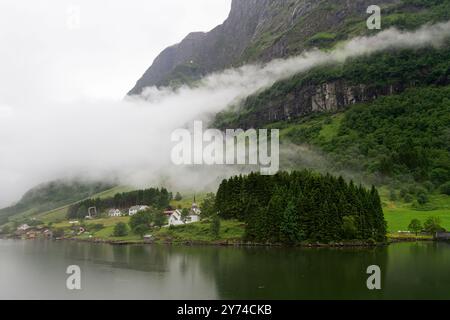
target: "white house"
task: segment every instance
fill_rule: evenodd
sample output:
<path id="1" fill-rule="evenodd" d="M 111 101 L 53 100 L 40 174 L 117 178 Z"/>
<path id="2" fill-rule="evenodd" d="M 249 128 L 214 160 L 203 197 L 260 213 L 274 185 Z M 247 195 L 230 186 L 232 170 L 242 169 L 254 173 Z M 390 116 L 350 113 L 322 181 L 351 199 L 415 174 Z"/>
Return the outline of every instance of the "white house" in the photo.
<path id="1" fill-rule="evenodd" d="M 184 224 L 181 217 L 181 212 L 180 210 L 177 210 L 173 211 L 169 217 L 169 218 L 168 222 L 169 226 L 174 225 L 179 225 Z"/>
<path id="2" fill-rule="evenodd" d="M 190 211 L 188 216 L 186 217 L 185 221 L 183 221 L 181 211 L 182 210 L 178 209 L 172 212 L 169 217 L 169 226 L 174 225 L 179 225 L 192 223 L 201 221 L 200 220 L 200 215 L 201 211 L 200 210 L 196 205 L 194 202 L 193 204 Z"/>
<path id="3" fill-rule="evenodd" d="M 187 220 L 188 222 L 186 223 L 192 223 L 201 221 L 200 220 L 200 216 L 196 214 L 192 214 L 188 216 L 188 220 Z"/>
<path id="4" fill-rule="evenodd" d="M 129 215 L 131 216 L 137 214 L 139 212 L 141 212 L 149 209 L 151 207 L 144 205 L 138 205 L 131 207 L 129 210 Z"/>
<path id="5" fill-rule="evenodd" d="M 118 217 L 122 216 L 122 212 L 118 209 L 111 209 L 108 211 L 108 215 L 111 217 Z"/>

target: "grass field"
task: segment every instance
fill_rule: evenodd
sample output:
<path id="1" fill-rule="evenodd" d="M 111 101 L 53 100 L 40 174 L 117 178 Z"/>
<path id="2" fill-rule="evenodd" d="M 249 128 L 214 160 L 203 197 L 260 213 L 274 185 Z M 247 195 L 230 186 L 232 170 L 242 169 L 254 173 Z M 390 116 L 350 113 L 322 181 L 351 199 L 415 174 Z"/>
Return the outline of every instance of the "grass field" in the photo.
<path id="1" fill-rule="evenodd" d="M 104 191 L 93 196 L 90 198 L 98 198 L 102 199 L 114 197 L 117 193 L 129 192 L 136 189 L 128 186 L 118 186 L 111 189 Z"/>
<path id="2" fill-rule="evenodd" d="M 243 223 L 235 220 L 222 220 L 219 237 L 215 238 L 211 232 L 211 223 L 207 218 L 201 222 L 171 227 L 164 227 L 160 229 L 149 230 L 148 233 L 154 236 L 157 242 L 172 242 L 177 243 L 189 241 L 202 242 L 209 243 L 217 241 L 240 241 L 244 235 L 245 227 Z M 121 237 L 113 237 L 114 226 L 120 222 L 128 223 L 130 217 L 115 217 L 111 218 L 96 219 L 88 221 L 83 221 L 88 231 L 95 225 L 100 224 L 104 227 L 98 231 L 89 231 L 73 238 L 80 239 L 100 239 L 110 241 L 142 242 L 142 238 L 138 235 L 134 234 L 128 229 L 128 235 Z M 53 225 L 56 228 L 65 230 L 68 235 L 72 226 L 67 220 Z"/>
<path id="3" fill-rule="evenodd" d="M 245 227 L 243 223 L 235 220 L 222 220 L 219 237 L 217 239 L 212 235 L 210 229 L 212 224 L 207 220 L 201 222 L 167 228 L 168 227 L 163 228 L 151 234 L 161 241 L 168 240 L 176 242 L 191 241 L 209 242 L 214 241 L 240 241 L 244 235 Z"/>
<path id="4" fill-rule="evenodd" d="M 401 240 L 399 241 L 406 240 L 410 240 L 414 239 L 415 240 L 432 240 L 434 236 L 430 235 L 418 234 L 417 235 L 409 233 L 408 234 L 400 233 L 388 233 L 387 235 L 388 239 L 393 240 Z"/>
<path id="5" fill-rule="evenodd" d="M 128 223 L 129 222 L 129 218 L 130 217 L 127 216 L 123 217 L 112 217 L 102 218 L 90 220 L 86 220 L 83 222 L 87 225 L 101 224 L 105 227 L 115 226 L 114 225 L 120 222 Z M 53 227 L 58 228 L 66 228 L 71 226 L 70 222 L 66 220 L 61 222 L 55 223 L 54 222 Z"/>
<path id="6" fill-rule="evenodd" d="M 388 201 L 384 200 L 384 210 L 385 218 L 388 224 L 388 232 L 408 231 L 408 226 L 412 219 L 419 219 L 422 223 L 427 219 L 431 217 L 438 217 L 441 222 L 441 226 L 450 231 L 450 196 L 440 195 L 432 195 L 430 198 L 430 207 L 434 207 L 434 209 L 427 211 L 417 210 L 412 203 L 407 203 Z"/>
<path id="7" fill-rule="evenodd" d="M 128 224 L 130 217 L 110 217 L 106 218 L 102 218 L 82 221 L 86 227 L 89 231 L 95 225 L 103 225 L 103 228 L 100 230 L 95 232 L 91 231 L 75 237 L 75 238 L 80 239 L 88 239 L 92 237 L 95 238 L 114 241 L 128 241 L 126 242 L 134 241 L 139 242 L 142 240 L 141 237 L 130 232 L 127 236 L 121 237 L 113 237 L 114 226 L 118 223 L 121 222 Z M 67 221 L 56 223 L 52 226 L 57 229 L 63 229 L 67 231 L 71 230 L 72 224 Z"/>
<path id="8" fill-rule="evenodd" d="M 195 201 L 199 207 L 206 196 L 206 193 L 192 194 L 185 194 L 181 193 L 182 197 L 183 198 L 179 201 L 173 200 L 169 204 L 174 208 L 179 208 L 177 207 L 185 208 L 189 208 L 191 207 L 193 202 L 194 202 L 194 195 L 195 197 Z M 175 197 L 175 193 L 173 196 Z"/>

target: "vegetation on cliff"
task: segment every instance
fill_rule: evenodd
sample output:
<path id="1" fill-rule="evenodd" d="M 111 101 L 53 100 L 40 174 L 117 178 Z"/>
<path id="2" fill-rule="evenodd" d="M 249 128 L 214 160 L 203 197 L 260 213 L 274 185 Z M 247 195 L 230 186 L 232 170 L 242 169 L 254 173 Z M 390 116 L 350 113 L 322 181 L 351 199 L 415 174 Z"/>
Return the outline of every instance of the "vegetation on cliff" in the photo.
<path id="1" fill-rule="evenodd" d="M 345 110 L 351 103 L 371 101 L 380 96 L 400 93 L 409 87 L 424 87 L 432 85 L 442 86 L 450 84 L 450 45 L 440 49 L 432 48 L 392 50 L 382 52 L 368 56 L 364 56 L 351 59 L 342 64 L 327 65 L 314 68 L 308 72 L 296 75 L 286 80 L 279 81 L 270 88 L 249 97 L 240 106 L 221 112 L 216 116 L 213 126 L 220 128 L 243 128 L 263 126 L 274 121 L 273 117 L 278 117 L 277 121 L 291 121 L 302 116 L 313 113 L 312 101 L 319 85 L 341 81 L 342 85 L 340 92 L 333 93 L 337 97 L 329 97 L 336 100 L 335 112 Z M 359 89 L 352 94 L 352 99 L 345 103 L 347 92 L 355 87 Z"/>
<path id="2" fill-rule="evenodd" d="M 292 126 L 290 130 L 285 130 L 285 137 L 297 144 L 306 143 L 320 147 L 332 160 L 332 171 L 349 168 L 353 170 L 367 173 L 366 177 L 380 184 L 390 185 L 399 191 L 405 185 L 410 186 L 397 195 L 406 199 L 408 194 L 418 193 L 408 189 L 422 186 L 426 192 L 436 191 L 445 193 L 447 184 L 450 179 L 450 152 L 448 148 L 450 139 L 450 87 L 409 88 L 404 94 L 380 98 L 371 103 L 356 105 L 338 117 L 331 115 L 321 115 Z"/>

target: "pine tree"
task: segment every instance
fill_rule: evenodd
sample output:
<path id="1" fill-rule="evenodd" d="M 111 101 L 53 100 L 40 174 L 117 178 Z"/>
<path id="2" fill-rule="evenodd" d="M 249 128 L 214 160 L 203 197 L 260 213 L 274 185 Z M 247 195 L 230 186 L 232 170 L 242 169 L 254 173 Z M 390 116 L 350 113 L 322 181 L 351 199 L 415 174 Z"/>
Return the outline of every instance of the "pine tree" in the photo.
<path id="1" fill-rule="evenodd" d="M 280 223 L 280 238 L 281 242 L 288 244 L 295 244 L 301 241 L 303 237 L 302 232 L 298 225 L 298 213 L 295 201 L 291 200 L 288 203 L 283 213 L 281 222 Z"/>

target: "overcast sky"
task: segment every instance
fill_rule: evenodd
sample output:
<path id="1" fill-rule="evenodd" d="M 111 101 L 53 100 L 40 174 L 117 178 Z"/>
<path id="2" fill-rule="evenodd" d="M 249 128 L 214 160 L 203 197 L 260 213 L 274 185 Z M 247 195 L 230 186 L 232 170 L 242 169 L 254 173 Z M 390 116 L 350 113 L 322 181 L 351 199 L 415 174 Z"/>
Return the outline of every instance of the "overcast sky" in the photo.
<path id="1" fill-rule="evenodd" d="M 43 100 L 50 99 L 68 101 L 87 97 L 92 98 L 122 98 L 149 66 L 158 53 L 166 47 L 182 40 L 185 35 L 192 31 L 208 31 L 225 20 L 230 8 L 231 0 L 95 0 L 76 0 L 72 1 L 60 0 L 0 0 L 0 105 L 17 105 L 24 102 L 29 103 L 36 99 Z"/>
<path id="2" fill-rule="evenodd" d="M 6 206 L 19 199 L 24 192 L 39 183 L 59 178 L 66 174 L 73 166 L 85 168 L 92 161 L 84 159 L 87 152 L 96 153 L 101 164 L 105 165 L 108 159 L 116 158 L 117 151 L 129 145 L 129 138 L 137 141 L 136 136 L 146 137 L 142 128 L 135 136 L 131 129 L 121 133 L 118 128 L 124 127 L 126 121 L 136 124 L 142 117 L 128 105 L 123 106 L 122 99 L 151 64 L 154 58 L 165 48 L 181 41 L 191 31 L 208 31 L 224 21 L 231 7 L 231 0 L 72 0 L 0 0 L 0 207 Z M 101 150 L 96 147 L 87 150 L 83 148 L 92 141 L 100 141 L 108 150 Z M 85 128 L 89 125 L 98 129 L 92 132 Z M 123 145 L 116 145 L 118 139 L 124 140 Z M 108 144 L 106 140 L 117 141 Z M 88 117 L 93 123 L 88 124 Z"/>
<path id="3" fill-rule="evenodd" d="M 122 184 L 141 186 L 171 184 L 166 186 L 177 192 L 183 182 L 187 191 L 208 186 L 231 172 L 216 170 L 212 172 L 203 166 L 204 171 L 191 174 L 181 167 L 174 170 L 170 157 L 172 145 L 170 139 L 173 130 L 184 127 L 194 120 L 203 119 L 280 80 L 324 62 L 340 62 L 351 56 L 366 54 L 392 47 L 411 47 L 442 43 L 450 33 L 450 23 L 427 27 L 410 34 L 388 29 L 371 38 L 359 38 L 332 52 L 313 51 L 298 57 L 274 61 L 265 66 L 254 65 L 211 75 L 195 88 L 184 87 L 179 90 L 148 88 L 151 99 L 144 100 L 123 98 L 161 50 L 182 40 L 191 31 L 208 31 L 225 20 L 232 0 L 80 0 L 71 3 L 63 0 L 0 0 L 0 208 L 18 200 L 23 193 L 39 183 L 67 177 L 85 177 L 97 179 L 117 177 Z"/>

